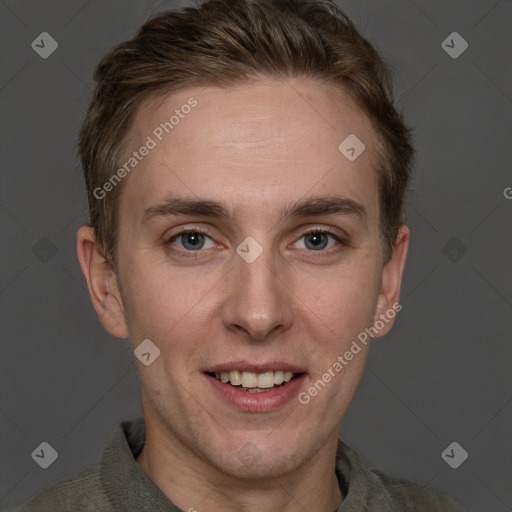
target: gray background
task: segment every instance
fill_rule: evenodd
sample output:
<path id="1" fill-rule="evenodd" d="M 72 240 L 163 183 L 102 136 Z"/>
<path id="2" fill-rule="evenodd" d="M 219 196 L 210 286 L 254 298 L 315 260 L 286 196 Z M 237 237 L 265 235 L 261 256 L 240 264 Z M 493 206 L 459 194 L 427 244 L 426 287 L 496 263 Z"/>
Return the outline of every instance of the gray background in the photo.
<path id="1" fill-rule="evenodd" d="M 512 203 L 503 192 L 512 185 L 511 155 L 512 113 L 512 1 L 500 0 L 387 0 L 383 1 L 339 0 L 339 4 L 394 68 L 395 94 L 409 125 L 414 126 L 419 154 L 407 212 L 412 238 L 401 298 L 403 309 L 391 334 L 374 343 L 360 390 L 342 427 L 342 437 L 375 468 L 444 490 L 472 511 L 499 512 L 512 510 L 512 379 L 512 305 L 511 236 Z M 0 78 L 2 190 L 0 200 L 2 248 L 0 385 L 0 507 L 6 511 L 52 483 L 94 462 L 118 421 L 141 414 L 136 367 L 128 341 L 116 340 L 105 333 L 95 317 L 75 255 L 75 230 L 86 220 L 85 197 L 75 154 L 76 136 L 91 93 L 93 66 L 113 44 L 129 38 L 150 13 L 190 3 L 142 1 L 47 1 L 9 0 L 0 2 L 1 72 Z M 31 453 L 44 440 L 58 451 L 58 459 L 45 471 L 32 460 Z M 453 440 L 463 446 L 470 456 L 458 469 L 451 469 L 440 455 Z M 49 32 L 59 45 L 54 54 L 43 60 L 30 46 L 42 31 Z M 469 48 L 455 60 L 440 45 L 455 30 L 469 43 Z"/>

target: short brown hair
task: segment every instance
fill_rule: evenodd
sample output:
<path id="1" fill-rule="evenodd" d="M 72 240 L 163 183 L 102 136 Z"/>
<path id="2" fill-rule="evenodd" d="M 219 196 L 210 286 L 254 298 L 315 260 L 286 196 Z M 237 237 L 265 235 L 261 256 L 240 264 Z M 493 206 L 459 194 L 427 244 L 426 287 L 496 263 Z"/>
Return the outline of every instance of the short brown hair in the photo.
<path id="1" fill-rule="evenodd" d="M 292 77 L 316 78 L 343 87 L 371 120 L 377 140 L 376 150 L 380 208 L 380 233 L 384 262 L 389 261 L 400 225 L 404 223 L 404 201 L 414 154 L 410 131 L 394 106 L 389 71 L 377 51 L 356 29 L 354 25 L 334 3 L 328 0 L 311 1 L 289 0 L 207 0 L 198 8 L 187 7 L 180 11 L 165 11 L 147 20 L 132 40 L 121 43 L 102 58 L 95 71 L 96 88 L 80 133 L 79 151 L 88 194 L 90 221 L 107 260 L 116 268 L 116 254 L 119 198 L 123 187 L 121 183 L 100 200 L 94 192 L 112 177 L 120 165 L 125 141 L 139 107 L 150 98 L 171 93 L 192 86 L 212 85 L 226 87 L 239 83 L 249 83 L 259 76 L 281 79 Z"/>

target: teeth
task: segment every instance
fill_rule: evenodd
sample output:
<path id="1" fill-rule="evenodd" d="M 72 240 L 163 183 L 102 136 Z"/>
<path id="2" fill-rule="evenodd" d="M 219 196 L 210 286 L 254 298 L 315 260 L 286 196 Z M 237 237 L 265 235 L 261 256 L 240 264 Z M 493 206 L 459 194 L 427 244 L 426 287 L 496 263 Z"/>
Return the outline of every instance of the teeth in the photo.
<path id="1" fill-rule="evenodd" d="M 229 372 L 219 372 L 215 373 L 215 377 L 224 383 L 230 383 L 235 386 L 241 386 L 247 389 L 268 389 L 281 384 L 289 382 L 293 378 L 295 374 L 289 371 L 270 371 L 258 374 L 253 372 L 249 372 L 234 370 Z"/>
<path id="2" fill-rule="evenodd" d="M 275 372 L 274 373 L 274 383 L 277 385 L 279 385 L 283 383 L 284 381 L 284 372 L 282 371 L 277 371 Z"/>
<path id="3" fill-rule="evenodd" d="M 257 380 L 257 387 L 260 388 L 270 388 L 274 386 L 274 375 L 272 371 L 268 372 L 266 372 L 258 375 Z"/>
<path id="4" fill-rule="evenodd" d="M 241 385 L 242 383 L 242 376 L 241 372 L 237 371 L 232 371 L 228 374 L 223 372 L 221 372 L 221 380 L 227 379 L 222 377 L 223 373 L 226 377 L 227 374 L 229 377 L 229 381 L 230 381 L 232 385 Z M 227 380 L 224 381 L 227 382 Z"/>
<path id="5" fill-rule="evenodd" d="M 243 372 L 242 375 L 242 387 L 247 388 L 251 388 L 258 387 L 258 378 L 257 374 L 250 372 Z"/>

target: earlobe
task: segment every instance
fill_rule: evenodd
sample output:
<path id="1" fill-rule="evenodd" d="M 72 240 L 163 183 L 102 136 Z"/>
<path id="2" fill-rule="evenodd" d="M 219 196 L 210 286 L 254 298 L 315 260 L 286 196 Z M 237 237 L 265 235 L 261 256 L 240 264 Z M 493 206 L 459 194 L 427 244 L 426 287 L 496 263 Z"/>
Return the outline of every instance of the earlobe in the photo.
<path id="1" fill-rule="evenodd" d="M 123 305 L 117 284 L 117 277 L 111 265 L 107 262 L 97 241 L 93 227 L 83 226 L 77 231 L 77 255 L 89 290 L 91 301 L 100 321 L 106 330 L 112 335 L 119 338 L 125 338 L 129 336 L 126 324 Z"/>
<path id="2" fill-rule="evenodd" d="M 381 325 L 384 316 L 387 320 L 383 328 L 376 337 L 384 336 L 391 328 L 394 322 L 396 312 L 399 311 L 398 306 L 402 279 L 408 250 L 410 235 L 410 231 L 406 225 L 402 225 L 399 229 L 392 255 L 390 260 L 385 266 L 382 273 L 382 280 L 380 293 L 377 301 L 377 305 L 374 320 L 375 323 L 380 320 Z"/>

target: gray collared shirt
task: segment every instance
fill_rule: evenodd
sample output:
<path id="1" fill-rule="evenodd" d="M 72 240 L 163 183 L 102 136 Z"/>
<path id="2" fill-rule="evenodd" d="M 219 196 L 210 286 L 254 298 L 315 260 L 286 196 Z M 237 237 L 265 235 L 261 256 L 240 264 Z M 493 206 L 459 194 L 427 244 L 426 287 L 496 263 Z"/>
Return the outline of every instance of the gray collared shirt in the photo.
<path id="1" fill-rule="evenodd" d="M 115 429 L 100 459 L 96 464 L 68 479 L 54 485 L 21 507 L 17 512 L 181 512 L 136 464 L 135 460 L 145 444 L 145 428 L 144 417 L 121 422 Z M 367 468 L 355 452 L 340 440 L 337 453 L 336 473 L 345 497 L 337 512 L 464 512 L 451 499 L 431 489 L 403 480 L 390 477 L 378 471 Z M 190 509 L 194 510 L 192 503 Z"/>

